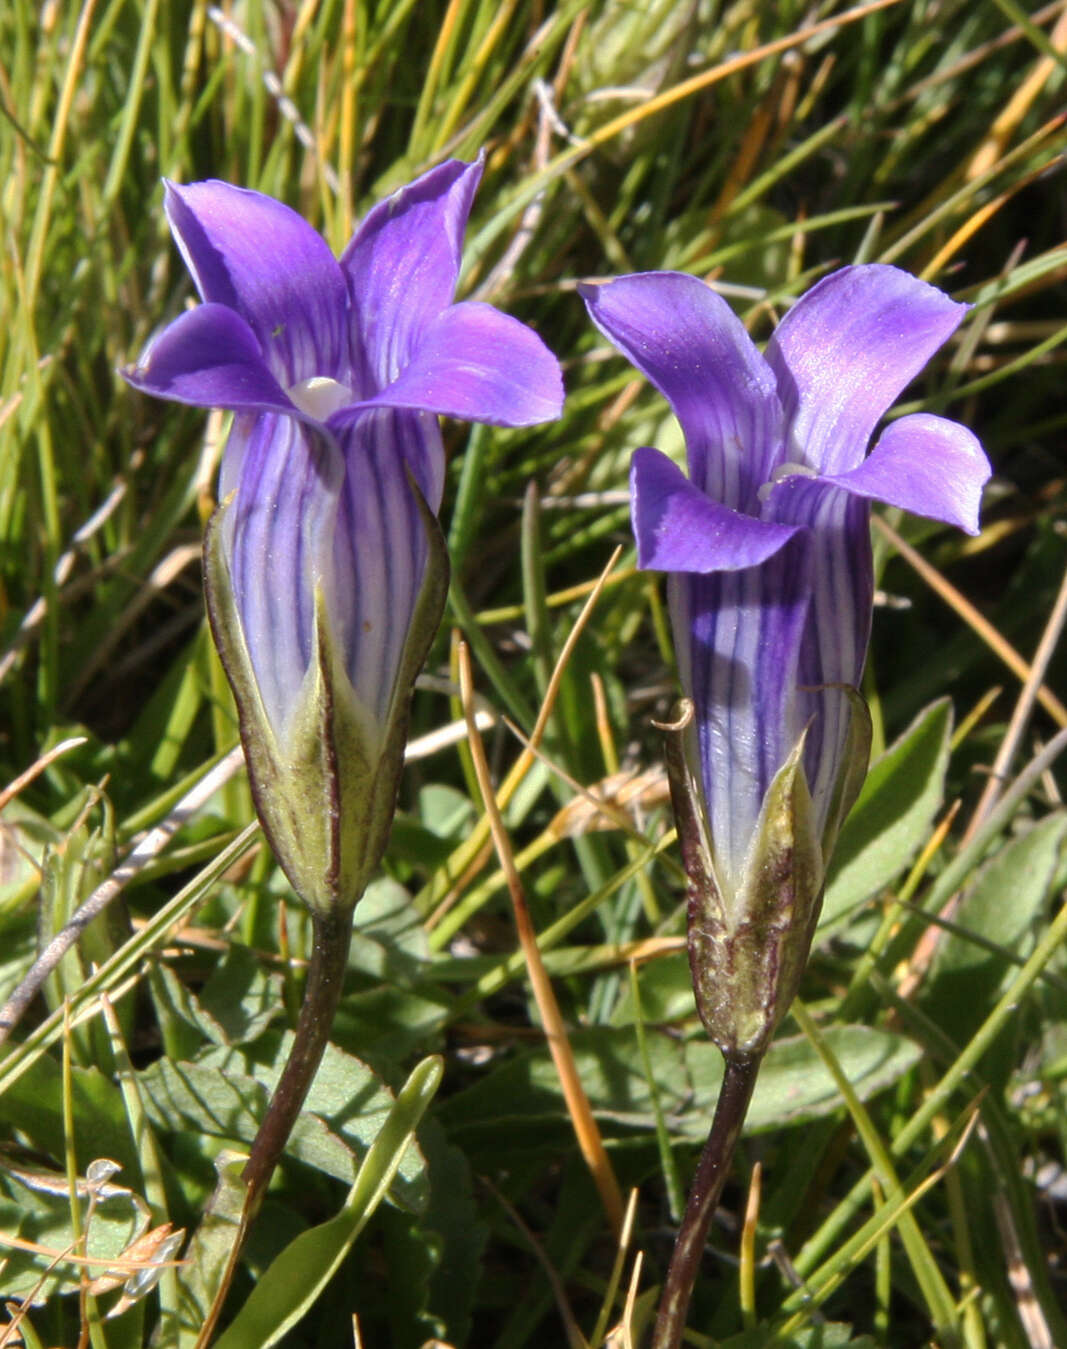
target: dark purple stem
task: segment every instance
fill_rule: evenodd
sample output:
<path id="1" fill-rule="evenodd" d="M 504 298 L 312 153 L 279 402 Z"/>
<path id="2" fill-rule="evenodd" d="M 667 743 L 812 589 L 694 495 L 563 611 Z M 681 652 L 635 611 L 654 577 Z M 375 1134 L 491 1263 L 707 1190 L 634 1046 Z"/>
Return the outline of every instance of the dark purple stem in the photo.
<path id="1" fill-rule="evenodd" d="M 708 1229 L 726 1179 L 759 1071 L 762 1055 L 725 1054 L 724 1077 L 709 1135 L 704 1147 L 691 1188 L 662 1294 L 652 1339 L 652 1349 L 680 1349 L 687 1313 L 706 1242 Z"/>
<path id="2" fill-rule="evenodd" d="M 312 911 L 312 946 L 303 1000 L 289 1056 L 254 1140 L 243 1174 L 247 1187 L 246 1212 L 249 1218 L 255 1214 L 301 1110 L 325 1051 L 342 991 L 352 929 L 351 910 Z"/>
<path id="3" fill-rule="evenodd" d="M 343 907 L 326 912 L 312 910 L 312 945 L 304 996 L 290 1053 L 251 1148 L 249 1159 L 242 1174 L 247 1187 L 239 1224 L 211 1304 L 197 1338 L 195 1349 L 207 1349 L 213 1338 L 249 1226 L 256 1215 L 321 1062 L 341 996 L 352 931 L 352 909 Z"/>

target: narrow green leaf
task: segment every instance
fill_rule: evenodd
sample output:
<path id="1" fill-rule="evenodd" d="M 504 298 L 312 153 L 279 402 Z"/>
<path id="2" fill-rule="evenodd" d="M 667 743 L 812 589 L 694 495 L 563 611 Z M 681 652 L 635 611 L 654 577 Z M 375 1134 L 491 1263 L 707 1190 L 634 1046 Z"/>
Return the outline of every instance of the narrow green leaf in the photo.
<path id="1" fill-rule="evenodd" d="M 905 1194 L 886 1146 L 854 1089 L 848 1072 L 834 1053 L 825 1034 L 798 999 L 793 1008 L 793 1015 L 824 1066 L 831 1075 L 847 1106 L 851 1118 L 886 1195 L 890 1199 Z M 955 1342 L 959 1321 L 955 1304 L 936 1259 L 913 1214 L 909 1211 L 902 1215 L 898 1230 L 914 1275 L 927 1305 L 927 1310 L 942 1340 L 950 1344 Z"/>
<path id="2" fill-rule="evenodd" d="M 211 1306 L 239 1231 L 246 1193 L 242 1172 L 247 1159 L 245 1154 L 223 1149 L 215 1159 L 216 1187 L 192 1238 L 179 1273 L 180 1316 L 177 1349 L 192 1349 Z"/>
<path id="3" fill-rule="evenodd" d="M 341 1212 L 335 1218 L 298 1236 L 271 1264 L 233 1322 L 216 1344 L 216 1349 L 269 1349 L 305 1314 L 340 1265 L 357 1236 L 385 1196 L 419 1122 L 437 1090 L 444 1069 L 441 1059 L 433 1056 L 420 1062 L 402 1089 L 379 1134 L 363 1162 Z"/>

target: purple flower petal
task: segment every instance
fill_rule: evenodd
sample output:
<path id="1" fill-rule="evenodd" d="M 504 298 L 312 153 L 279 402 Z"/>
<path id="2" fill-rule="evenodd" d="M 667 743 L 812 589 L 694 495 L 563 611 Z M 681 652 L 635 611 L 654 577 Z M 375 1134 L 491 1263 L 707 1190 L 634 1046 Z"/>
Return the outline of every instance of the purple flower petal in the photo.
<path id="1" fill-rule="evenodd" d="M 798 532 L 793 525 L 765 522 L 729 509 L 696 488 L 667 456 L 652 448 L 639 448 L 633 455 L 630 475 L 633 528 L 637 542 L 639 567 L 674 572 L 706 573 L 737 570 L 760 564 L 777 552 Z"/>
<path id="2" fill-rule="evenodd" d="M 668 589 L 682 685 L 698 709 L 696 730 L 702 781 L 719 881 L 728 895 L 739 889 L 764 796 L 774 776 L 794 746 L 804 726 L 804 710 L 797 696 L 797 675 L 809 610 L 812 554 L 811 538 L 801 534 L 762 566 L 704 576 L 671 574 Z"/>
<path id="3" fill-rule="evenodd" d="M 417 352 L 425 327 L 451 303 L 460 267 L 463 234 L 483 165 L 449 161 L 426 173 L 373 208 L 363 221 L 340 260 L 351 295 L 362 350 L 353 353 L 353 363 L 362 368 L 365 393 L 369 396 L 391 384 Z"/>
<path id="4" fill-rule="evenodd" d="M 350 681 L 364 707 L 383 724 L 394 695 L 394 686 L 427 562 L 425 531 L 405 466 L 419 459 L 424 433 L 436 434 L 436 425 L 429 416 L 380 408 L 366 414 L 343 433 L 342 444 L 346 467 L 344 486 L 333 540 L 333 565 L 330 609 L 333 630 L 345 655 Z"/>
<path id="5" fill-rule="evenodd" d="M 773 492 L 768 509 L 773 519 L 807 527 L 814 542 L 811 577 L 812 595 L 810 618 L 801 653 L 798 678 L 805 719 L 811 719 L 804 760 L 820 832 L 824 826 L 846 739 L 851 711 L 846 696 L 838 686 L 858 687 L 862 676 L 870 633 L 874 585 L 868 501 L 826 481 L 798 475 L 782 482 Z"/>
<path id="6" fill-rule="evenodd" d="M 330 421 L 330 426 L 346 426 L 366 408 L 379 407 L 416 409 L 504 426 L 523 426 L 558 418 L 562 410 L 563 390 L 558 362 L 537 335 L 526 325 L 486 304 L 470 302 L 451 306 L 438 314 L 421 336 L 417 350 L 398 378 L 376 396 L 341 410 Z"/>
<path id="7" fill-rule="evenodd" d="M 206 303 L 181 315 L 151 341 L 136 366 L 126 368 L 122 373 L 132 386 L 155 396 L 199 406 L 224 408 L 237 411 L 267 410 L 296 411 L 262 358 L 258 341 L 249 326 L 235 311 L 219 303 Z"/>
<path id="8" fill-rule="evenodd" d="M 856 469 L 827 479 L 855 494 L 896 506 L 916 514 L 943 521 L 973 535 L 979 533 L 979 511 L 983 486 L 990 478 L 990 466 L 978 440 L 969 429 L 951 420 L 928 414 L 913 414 L 890 423 L 868 457 Z"/>
<path id="9" fill-rule="evenodd" d="M 343 467 L 337 450 L 322 436 L 289 415 L 261 414 L 236 420 L 226 452 L 237 490 L 225 514 L 225 542 L 234 592 L 247 647 L 270 724 L 282 741 L 290 714 L 295 707 L 312 651 L 315 586 L 329 577 L 331 538 L 334 531 Z"/>
<path id="10" fill-rule="evenodd" d="M 812 527 L 817 541 L 812 590 L 812 617 L 801 658 L 799 677 L 815 719 L 804 755 L 820 833 L 825 825 L 852 713 L 847 697 L 839 686 L 860 688 L 870 638 L 874 587 L 868 504 L 863 499 L 831 491 L 825 493 Z"/>
<path id="11" fill-rule="evenodd" d="M 727 507 L 758 514 L 756 493 L 777 460 L 781 437 L 781 410 L 772 373 L 727 302 L 696 278 L 676 272 L 638 274 L 580 290 L 594 323 L 668 399 L 685 433 L 692 483 Z"/>
<path id="12" fill-rule="evenodd" d="M 165 205 L 174 235 L 203 299 L 232 307 L 246 320 L 258 340 L 263 358 L 285 388 L 318 375 L 345 379 L 348 374 L 348 303 L 344 277 L 327 244 L 310 225 L 284 204 L 261 194 L 215 180 L 180 186 L 167 182 Z"/>
<path id="13" fill-rule="evenodd" d="M 862 462 L 876 424 L 902 391 L 961 322 L 969 306 L 954 302 L 941 291 L 894 267 L 873 264 L 844 268 L 823 279 L 794 305 L 769 341 L 765 355 L 776 374 L 789 430 L 783 459 L 803 463 L 821 474 L 836 475 L 855 469 Z"/>

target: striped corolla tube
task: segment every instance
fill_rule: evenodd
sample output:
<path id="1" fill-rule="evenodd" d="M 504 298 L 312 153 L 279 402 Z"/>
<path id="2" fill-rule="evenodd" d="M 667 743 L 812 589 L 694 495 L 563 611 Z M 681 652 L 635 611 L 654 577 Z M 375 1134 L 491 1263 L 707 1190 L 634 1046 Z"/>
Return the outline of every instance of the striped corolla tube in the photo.
<path id="1" fill-rule="evenodd" d="M 483 165 L 449 160 L 371 209 L 339 259 L 304 218 L 271 197 L 215 181 L 166 186 L 166 215 L 203 302 L 171 322 L 124 375 L 132 385 L 155 396 L 235 413 L 221 468 L 220 503 L 205 540 L 205 579 L 212 629 L 235 694 L 257 809 L 274 850 L 298 893 L 315 909 L 352 908 L 381 856 L 394 809 L 411 689 L 444 610 L 448 559 L 437 522 L 445 460 L 436 414 L 519 427 L 559 417 L 563 391 L 558 362 L 529 327 L 483 303 L 453 303 L 465 227 Z"/>
<path id="2" fill-rule="evenodd" d="M 632 518 L 640 566 L 668 572 L 669 604 L 686 709 L 667 760 L 689 889 L 689 951 L 699 1011 L 723 1052 L 760 1054 L 795 993 L 817 920 L 827 862 L 840 824 L 862 782 L 869 745 L 866 711 L 857 692 L 869 641 L 873 596 L 869 503 L 875 499 L 974 532 L 989 464 L 974 434 L 954 421 L 920 412 L 891 421 L 868 453 L 875 427 L 900 393 L 960 324 L 968 308 L 899 268 L 860 264 L 828 274 L 790 309 L 761 354 L 728 304 L 698 278 L 678 273 L 637 274 L 581 289 L 593 322 L 669 401 L 686 437 L 689 476 L 657 449 L 637 449 L 631 468 Z"/>

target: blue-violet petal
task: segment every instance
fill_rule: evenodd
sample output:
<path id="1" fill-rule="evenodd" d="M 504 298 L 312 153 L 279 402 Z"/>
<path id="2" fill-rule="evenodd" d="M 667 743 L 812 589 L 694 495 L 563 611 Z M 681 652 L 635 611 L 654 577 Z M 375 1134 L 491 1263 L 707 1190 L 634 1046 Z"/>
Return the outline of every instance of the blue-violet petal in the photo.
<path id="1" fill-rule="evenodd" d="M 702 573 L 743 569 L 762 563 L 782 548 L 797 531 L 792 525 L 765 522 L 729 509 L 697 489 L 667 455 L 651 448 L 639 448 L 633 455 L 630 474 L 632 522 L 637 543 L 639 567 L 666 571 Z"/>
<path id="2" fill-rule="evenodd" d="M 348 297 L 341 269 L 325 241 L 302 217 L 282 203 L 257 192 L 213 180 L 182 186 L 167 182 L 165 205 L 174 235 L 203 299 L 232 307 L 247 321 L 258 339 L 264 360 L 285 388 L 312 377 L 328 376 L 348 382 Z"/>
<path id="3" fill-rule="evenodd" d="M 824 278 L 793 306 L 770 339 L 764 355 L 776 374 L 788 430 L 785 460 L 800 462 L 819 474 L 837 475 L 855 468 L 863 461 L 875 426 L 899 395 L 964 319 L 968 306 L 954 302 L 938 289 L 897 268 L 879 264 L 846 267 Z"/>
<path id="4" fill-rule="evenodd" d="M 697 278 L 677 272 L 633 274 L 602 285 L 579 287 L 593 322 L 668 399 L 685 434 L 692 483 L 727 507 L 757 514 L 757 493 L 781 455 L 781 411 L 773 375 L 730 305 Z"/>

